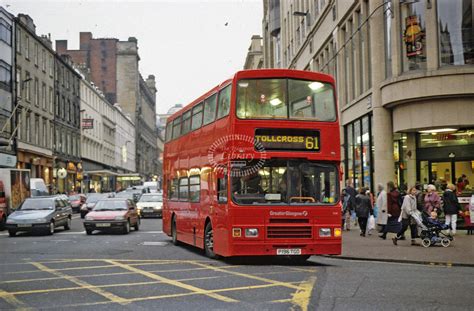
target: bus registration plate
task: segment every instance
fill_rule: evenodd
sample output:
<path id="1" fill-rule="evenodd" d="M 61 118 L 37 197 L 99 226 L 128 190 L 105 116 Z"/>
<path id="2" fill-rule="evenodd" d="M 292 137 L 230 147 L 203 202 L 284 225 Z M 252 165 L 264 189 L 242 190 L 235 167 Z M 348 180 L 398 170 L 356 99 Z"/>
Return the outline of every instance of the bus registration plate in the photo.
<path id="1" fill-rule="evenodd" d="M 277 249 L 277 255 L 301 255 L 301 249 Z"/>

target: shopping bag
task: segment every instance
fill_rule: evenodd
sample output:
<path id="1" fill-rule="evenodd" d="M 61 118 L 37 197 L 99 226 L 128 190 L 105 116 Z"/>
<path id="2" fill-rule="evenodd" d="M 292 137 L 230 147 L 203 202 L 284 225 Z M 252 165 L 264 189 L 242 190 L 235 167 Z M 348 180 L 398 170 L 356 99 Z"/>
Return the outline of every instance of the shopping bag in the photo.
<path id="1" fill-rule="evenodd" d="M 400 222 L 394 217 L 390 217 L 388 220 L 386 227 L 387 232 L 396 233 L 398 233 L 401 229 L 402 226 Z"/>
<path id="2" fill-rule="evenodd" d="M 372 215 L 370 215 L 368 220 L 367 229 L 370 230 L 376 229 L 375 228 L 375 217 Z"/>

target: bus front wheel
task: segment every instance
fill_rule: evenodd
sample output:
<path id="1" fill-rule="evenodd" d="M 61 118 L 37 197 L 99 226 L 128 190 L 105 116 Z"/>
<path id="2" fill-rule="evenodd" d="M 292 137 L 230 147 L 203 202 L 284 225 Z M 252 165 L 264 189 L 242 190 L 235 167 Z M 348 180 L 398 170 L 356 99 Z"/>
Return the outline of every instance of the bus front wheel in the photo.
<path id="1" fill-rule="evenodd" d="M 178 242 L 177 236 L 176 221 L 174 216 L 173 215 L 171 227 L 171 231 L 172 241 L 173 245 L 179 245 L 179 240 Z"/>
<path id="2" fill-rule="evenodd" d="M 218 257 L 214 252 L 214 251 L 213 231 L 212 226 L 210 222 L 206 224 L 205 231 L 204 248 L 206 256 L 212 259 L 216 259 Z"/>

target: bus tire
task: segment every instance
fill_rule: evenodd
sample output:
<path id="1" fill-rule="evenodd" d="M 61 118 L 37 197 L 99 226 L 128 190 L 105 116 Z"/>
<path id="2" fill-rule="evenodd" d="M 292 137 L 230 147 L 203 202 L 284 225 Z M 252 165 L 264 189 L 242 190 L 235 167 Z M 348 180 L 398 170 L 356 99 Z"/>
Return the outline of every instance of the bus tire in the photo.
<path id="1" fill-rule="evenodd" d="M 205 252 L 206 256 L 212 259 L 216 259 L 218 257 L 215 253 L 214 251 L 213 232 L 212 226 L 210 222 L 208 222 L 205 228 L 204 247 Z"/>
<path id="2" fill-rule="evenodd" d="M 176 246 L 178 246 L 180 244 L 177 238 L 177 234 L 176 223 L 175 215 L 174 217 L 173 215 L 171 225 L 171 230 L 172 244 Z"/>

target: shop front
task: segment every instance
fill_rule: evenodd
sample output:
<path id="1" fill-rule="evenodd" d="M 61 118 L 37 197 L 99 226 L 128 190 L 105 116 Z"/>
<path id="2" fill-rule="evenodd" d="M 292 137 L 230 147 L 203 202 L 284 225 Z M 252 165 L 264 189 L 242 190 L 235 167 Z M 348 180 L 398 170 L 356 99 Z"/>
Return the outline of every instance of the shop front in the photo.
<path id="1" fill-rule="evenodd" d="M 16 168 L 21 169 L 30 169 L 30 178 L 42 178 L 44 181 L 50 192 L 54 190 L 53 173 L 53 160 L 52 156 L 48 156 L 40 154 L 36 154 L 25 151 L 21 151 L 19 150 L 17 154 L 18 161 L 17 162 Z"/>
<path id="2" fill-rule="evenodd" d="M 80 167 L 80 163 L 58 161 L 54 170 L 54 178 L 56 187 L 55 191 L 56 193 L 67 194 L 79 192 L 81 191 L 81 184 L 82 172 L 77 168 Z"/>
<path id="3" fill-rule="evenodd" d="M 474 129 L 450 130 L 445 128 L 445 132 L 425 132 L 417 134 L 417 179 L 424 184 L 434 184 L 438 190 L 443 190 L 447 184 L 460 185 L 459 189 L 463 196 L 470 196 L 472 193 L 474 178 Z M 458 184 L 462 181 L 465 185 Z"/>

